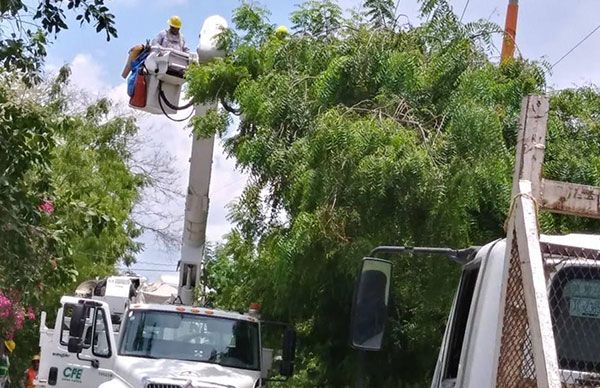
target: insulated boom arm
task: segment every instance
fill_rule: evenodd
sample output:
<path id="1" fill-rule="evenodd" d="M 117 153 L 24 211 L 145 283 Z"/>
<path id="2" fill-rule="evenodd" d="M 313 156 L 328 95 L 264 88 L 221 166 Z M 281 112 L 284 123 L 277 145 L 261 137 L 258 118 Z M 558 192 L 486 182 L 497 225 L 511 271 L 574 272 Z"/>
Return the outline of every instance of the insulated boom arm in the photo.
<path id="1" fill-rule="evenodd" d="M 144 62 L 144 71 L 136 74 L 146 78 L 146 89 L 133 92 L 142 94 L 137 104 L 130 103 L 130 107 L 154 114 L 163 114 L 168 115 L 182 109 L 187 109 L 187 105 L 182 107 L 178 104 L 182 86 L 186 81 L 185 72 L 190 64 L 196 62 L 202 64 L 225 54 L 219 47 L 217 36 L 227 28 L 227 23 L 223 17 L 215 15 L 207 18 L 202 25 L 196 55 L 157 46 L 152 48 Z M 214 135 L 207 139 L 194 136 L 192 141 L 189 178 L 186 200 L 182 248 L 179 272 L 178 296 L 182 304 L 192 305 L 194 301 L 194 290 L 200 282 L 205 244 L 209 202 L 209 192 L 214 142 Z M 194 106 L 196 116 L 205 115 L 208 110 L 217 107 L 216 101 Z"/>
<path id="2" fill-rule="evenodd" d="M 188 305 L 192 304 L 194 297 L 193 293 L 200 280 L 206 236 L 206 232 L 209 202 L 209 191 L 214 143 L 214 136 L 207 138 L 200 138 L 193 136 L 190 164 L 189 185 L 187 190 L 181 258 L 180 266 L 179 295 L 183 304 Z M 207 106 L 196 106 L 196 115 L 201 115 L 205 113 Z"/>
<path id="3" fill-rule="evenodd" d="M 214 141 L 214 136 L 207 138 L 199 138 L 193 134 L 192 149 L 190 163 L 189 184 L 186 199 L 184 226 L 181 256 L 178 293 L 182 303 L 186 305 L 192 305 L 194 301 L 194 289 L 199 285 L 203 267 L 203 258 L 206 239 L 206 233 L 209 203 L 209 189 L 211 176 Z M 216 37 L 227 25 L 226 21 L 220 16 L 211 16 L 205 20 L 201 32 L 197 50 L 199 62 L 202 63 L 223 55 L 222 51 L 218 50 Z M 195 116 L 203 116 L 209 109 L 218 107 L 216 103 L 210 104 L 199 104 L 195 106 Z"/>

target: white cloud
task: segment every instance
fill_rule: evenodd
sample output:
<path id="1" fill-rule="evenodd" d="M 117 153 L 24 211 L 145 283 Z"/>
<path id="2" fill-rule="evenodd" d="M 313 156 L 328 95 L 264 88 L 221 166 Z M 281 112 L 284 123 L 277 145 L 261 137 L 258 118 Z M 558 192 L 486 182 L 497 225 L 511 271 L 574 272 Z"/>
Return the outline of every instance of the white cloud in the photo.
<path id="1" fill-rule="evenodd" d="M 356 8 L 361 6 L 363 2 L 364 1 L 358 0 L 339 0 L 337 3 L 342 9 L 347 10 Z"/>
<path id="2" fill-rule="evenodd" d="M 71 84 L 85 92 L 95 95 L 102 95 L 107 93 L 109 86 L 104 80 L 106 74 L 104 70 L 94 59 L 90 54 L 85 54 L 81 53 L 76 55 L 70 64 L 71 70 Z"/>
<path id="3" fill-rule="evenodd" d="M 144 0 L 146 1 L 138 0 L 112 0 L 113 4 L 117 6 L 128 7 L 128 8 L 132 7 L 137 6 L 143 3 L 144 7 L 145 6 L 151 5 L 163 8 L 171 7 L 176 6 L 188 4 L 189 0 Z"/>
<path id="4" fill-rule="evenodd" d="M 211 210 L 209 211 L 207 237 L 208 241 L 218 241 L 222 239 L 223 235 L 230 231 L 231 225 L 227 219 L 227 205 L 236 198 L 241 195 L 247 181 L 247 177 L 235 169 L 235 161 L 231 158 L 226 157 L 222 142 L 217 140 L 215 147 L 215 156 L 213 160 L 213 167 L 212 182 L 209 193 Z"/>

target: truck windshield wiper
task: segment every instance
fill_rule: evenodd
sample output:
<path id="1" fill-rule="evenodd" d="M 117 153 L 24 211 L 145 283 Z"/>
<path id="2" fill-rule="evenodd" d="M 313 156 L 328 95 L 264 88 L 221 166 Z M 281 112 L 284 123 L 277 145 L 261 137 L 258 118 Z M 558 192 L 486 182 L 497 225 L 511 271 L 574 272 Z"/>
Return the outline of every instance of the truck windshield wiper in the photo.
<path id="1" fill-rule="evenodd" d="M 208 359 L 209 362 L 217 363 L 217 359 L 219 358 L 220 360 L 220 356 L 223 354 L 217 352 L 214 348 L 209 358 Z"/>

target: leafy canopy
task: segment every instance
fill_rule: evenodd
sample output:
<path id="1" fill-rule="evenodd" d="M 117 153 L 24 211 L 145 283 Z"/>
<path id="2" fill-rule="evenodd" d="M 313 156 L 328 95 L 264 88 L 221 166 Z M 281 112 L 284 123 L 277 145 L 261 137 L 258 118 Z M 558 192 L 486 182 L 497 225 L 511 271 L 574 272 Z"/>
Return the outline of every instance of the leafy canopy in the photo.
<path id="1" fill-rule="evenodd" d="M 68 29 L 66 11 L 75 12 L 75 19 L 81 24 L 92 24 L 98 32 L 104 32 L 107 40 L 117 37 L 117 31 L 115 27 L 115 17 L 105 5 L 105 0 L 37 0 L 37 6 L 32 6 L 30 2 L 19 0 L 6 0 L 0 2 L 0 54 L 0 62 L 6 70 L 19 71 L 27 83 L 37 82 L 41 81 L 41 70 L 46 54 L 46 46 L 60 31 Z"/>
<path id="2" fill-rule="evenodd" d="M 21 350 L 12 357 L 11 366 L 17 381 L 30 363 L 30 358 L 37 348 L 39 329 L 33 324 L 22 320 L 25 312 L 32 317 L 46 310 L 52 320 L 62 294 L 72 293 L 76 284 L 84 280 L 114 273 L 118 261 L 130 262 L 141 247 L 135 240 L 142 233 L 130 213 L 139 199 L 139 192 L 149 180 L 145 175 L 134 172 L 130 167 L 131 157 L 129 146 L 138 130 L 132 118 L 112 115 L 108 100 L 100 99 L 78 110 L 66 89 L 69 71 L 65 67 L 54 81 L 28 89 L 14 74 L 0 73 L 0 229 L 0 294 L 4 311 L 13 311 L 18 319 L 3 321 L 2 336 L 15 336 Z"/>
<path id="3" fill-rule="evenodd" d="M 223 33 L 222 42 L 229 55 L 189 71 L 189 93 L 198 101 L 220 100 L 226 108 L 194 123 L 196 135 L 225 134 L 231 113 L 240 113 L 239 130 L 225 141 L 227 151 L 252 178 L 239 199 L 231 208 L 230 218 L 236 225 L 209 268 L 212 287 L 216 289 L 215 303 L 227 308 L 244 308 L 250 300 L 262 302 L 265 316 L 294 322 L 300 333 L 300 361 L 295 386 L 348 386 L 354 381 L 357 360 L 348 346 L 349 310 L 358 259 L 379 244 L 465 247 L 485 243 L 504 235 L 503 226 L 509 204 L 516 130 L 522 96 L 543 90 L 546 75 L 541 64 L 519 59 L 500 66 L 493 62 L 493 38 L 500 28 L 484 20 L 463 24 L 444 0 L 422 2 L 423 22 L 418 26 L 400 26 L 391 1 L 365 1 L 361 11 L 347 19 L 333 1 L 307 1 L 291 14 L 294 34 L 286 38 L 275 35 L 266 10 L 245 2 L 233 13 L 234 28 Z M 385 351 L 369 357 L 371 386 L 398 386 L 399 381 L 423 384 L 431 375 L 459 269 L 437 258 L 415 256 L 396 260 L 391 317 Z M 597 121 L 599 96 L 596 89 L 590 88 L 556 93 L 553 97 L 546 173 L 549 177 L 599 185 L 600 181 L 599 151 Z M 545 215 L 542 224 L 547 232 L 598 227 L 587 221 Z"/>

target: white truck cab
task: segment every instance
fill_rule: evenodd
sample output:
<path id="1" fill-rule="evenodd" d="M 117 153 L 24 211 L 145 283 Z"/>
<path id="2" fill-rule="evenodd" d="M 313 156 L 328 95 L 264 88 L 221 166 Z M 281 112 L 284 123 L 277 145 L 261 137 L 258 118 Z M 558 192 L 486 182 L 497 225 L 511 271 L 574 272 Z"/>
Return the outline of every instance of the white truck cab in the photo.
<path id="1" fill-rule="evenodd" d="M 600 382 L 600 297 L 600 235 L 590 235 L 572 234 L 563 236 L 540 235 L 540 247 L 545 259 L 546 282 L 561 375 L 562 383 L 569 386 L 598 386 Z M 500 306 L 505 252 L 505 239 L 483 246 L 473 258 L 464 265 L 459 286 L 448 321 L 431 386 L 436 388 L 447 387 L 494 387 L 495 349 L 500 331 L 498 320 Z M 581 342 L 575 337 L 586 338 Z"/>
<path id="2" fill-rule="evenodd" d="M 41 362 L 36 387 L 96 387 L 109 388 L 124 387 L 147 388 L 215 388 L 219 387 L 252 388 L 265 386 L 270 377 L 273 361 L 273 349 L 262 348 L 261 321 L 254 316 L 200 307 L 158 304 L 130 304 L 125 311 L 119 324 L 112 324 L 109 304 L 98 300 L 66 296 L 61 299 L 61 305 L 53 330 L 46 327 L 44 313 L 40 330 Z M 282 376 L 290 376 L 293 370 L 289 355 L 293 353 L 294 341 L 292 331 L 286 330 L 284 336 L 286 343 L 280 370 Z"/>
<path id="3" fill-rule="evenodd" d="M 116 340 L 108 311 L 108 303 L 71 297 L 62 297 L 54 329 L 46 328 L 46 314 L 42 312 L 42 320 L 40 330 L 41 361 L 36 386 L 43 387 L 51 386 L 70 387 L 98 386 L 104 382 L 113 379 L 114 356 L 116 352 Z M 70 324 L 74 311 L 74 306 L 87 301 L 88 315 L 85 319 L 84 341 L 80 353 L 69 353 Z"/>
<path id="4" fill-rule="evenodd" d="M 469 254 L 457 260 L 457 255 L 451 254 L 452 250 L 424 248 L 396 247 L 398 252 L 417 252 L 428 249 L 430 253 L 444 253 L 457 261 L 462 261 L 462 272 L 459 285 L 447 323 L 431 385 L 432 388 L 462 387 L 467 388 L 495 387 L 496 347 L 501 332 L 499 318 L 506 247 L 506 239 L 500 239 L 484 246 L 463 251 Z M 571 234 L 563 236 L 540 235 L 540 247 L 544 257 L 547 287 L 562 384 L 571 387 L 597 387 L 600 383 L 600 289 L 600 235 Z M 364 258 L 353 308 L 352 343 L 356 349 L 375 351 L 381 349 L 390 284 L 391 262 L 374 258 Z M 530 386 L 523 382 L 520 386 Z"/>

